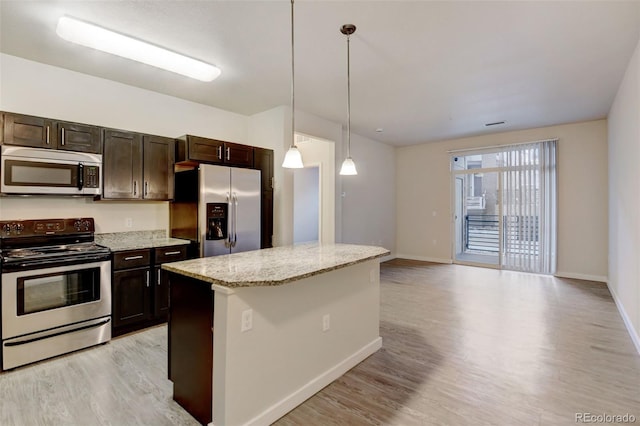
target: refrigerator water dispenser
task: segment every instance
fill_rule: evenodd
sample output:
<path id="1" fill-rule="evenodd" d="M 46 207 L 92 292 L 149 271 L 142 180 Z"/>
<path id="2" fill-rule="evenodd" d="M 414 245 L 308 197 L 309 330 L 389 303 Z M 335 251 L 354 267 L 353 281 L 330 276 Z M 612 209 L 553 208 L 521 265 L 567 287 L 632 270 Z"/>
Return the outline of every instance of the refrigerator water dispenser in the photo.
<path id="1" fill-rule="evenodd" d="M 227 223 L 228 225 L 228 205 L 225 203 L 206 203 L 207 225 L 206 240 L 222 240 L 227 238 L 228 234 Z"/>

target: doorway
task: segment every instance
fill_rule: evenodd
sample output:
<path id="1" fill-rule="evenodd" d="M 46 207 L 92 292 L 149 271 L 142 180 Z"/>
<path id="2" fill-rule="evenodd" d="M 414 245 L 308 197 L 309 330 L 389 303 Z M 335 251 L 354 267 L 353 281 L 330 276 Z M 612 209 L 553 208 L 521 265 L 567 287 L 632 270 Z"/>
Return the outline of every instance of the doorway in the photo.
<path id="1" fill-rule="evenodd" d="M 556 140 L 543 141 L 453 153 L 451 158 L 453 214 L 452 222 L 453 258 L 455 263 L 548 274 L 555 273 L 556 255 Z"/>
<path id="2" fill-rule="evenodd" d="M 501 207 L 498 196 L 499 190 L 499 172 L 490 172 L 484 171 L 464 174 L 456 177 L 456 201 L 455 210 L 456 214 L 455 227 L 456 246 L 455 261 L 460 262 L 478 264 L 493 267 L 499 267 L 500 261 L 501 216 L 500 211 Z"/>
<path id="3" fill-rule="evenodd" d="M 295 244 L 308 241 L 317 241 L 321 243 L 334 243 L 335 236 L 335 142 L 307 135 L 296 133 L 296 144 L 303 158 L 305 168 L 293 170 L 293 232 L 292 239 Z"/>
<path id="4" fill-rule="evenodd" d="M 294 230 L 293 235 L 294 243 L 315 242 L 319 241 L 320 229 L 320 167 L 318 165 L 294 170 L 294 210 L 293 214 Z"/>

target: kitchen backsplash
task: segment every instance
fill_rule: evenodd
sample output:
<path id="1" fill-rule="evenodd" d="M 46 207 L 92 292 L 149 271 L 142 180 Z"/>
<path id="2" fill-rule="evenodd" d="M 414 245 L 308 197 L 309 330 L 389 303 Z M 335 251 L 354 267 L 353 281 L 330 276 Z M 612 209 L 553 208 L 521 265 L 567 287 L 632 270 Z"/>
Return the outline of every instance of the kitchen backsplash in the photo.
<path id="1" fill-rule="evenodd" d="M 165 229 L 169 228 L 169 213 L 168 202 L 157 202 L 131 203 L 124 201 L 113 202 L 103 201 L 94 201 L 89 197 L 58 197 L 30 196 L 28 197 L 0 197 L 0 220 L 37 219 L 81 217 L 94 217 L 96 226 L 96 233 L 108 233 Z"/>

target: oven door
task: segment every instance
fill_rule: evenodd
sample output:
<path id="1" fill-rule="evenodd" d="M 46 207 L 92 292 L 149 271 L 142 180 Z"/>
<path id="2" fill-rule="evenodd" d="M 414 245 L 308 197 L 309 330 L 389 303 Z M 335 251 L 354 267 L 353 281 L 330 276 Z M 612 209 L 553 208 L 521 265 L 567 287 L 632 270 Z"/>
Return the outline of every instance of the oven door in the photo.
<path id="1" fill-rule="evenodd" d="M 0 190 L 3 194 L 52 194 L 75 195 L 99 195 L 101 176 L 100 166 L 101 156 L 91 154 L 18 147 L 10 147 L 2 146 L 2 160 Z"/>
<path id="2" fill-rule="evenodd" d="M 2 339 L 4 340 L 99 318 L 111 315 L 111 289 L 110 283 L 111 263 L 107 261 L 94 262 L 47 268 L 17 271 L 2 274 Z"/>

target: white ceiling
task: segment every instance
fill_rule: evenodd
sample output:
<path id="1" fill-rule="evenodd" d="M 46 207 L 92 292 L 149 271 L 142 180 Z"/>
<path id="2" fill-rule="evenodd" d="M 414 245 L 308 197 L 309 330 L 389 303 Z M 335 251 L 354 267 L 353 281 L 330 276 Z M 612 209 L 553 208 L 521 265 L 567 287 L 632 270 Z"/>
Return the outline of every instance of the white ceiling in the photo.
<path id="1" fill-rule="evenodd" d="M 387 144 L 406 145 L 458 137 L 601 118 L 606 116 L 640 35 L 640 1 L 470 2 L 388 1 L 297 1 L 295 5 L 296 60 L 296 108 L 336 122 L 346 124 L 346 37 L 339 32 L 340 25 L 351 22 L 358 27 L 351 40 L 352 131 Z M 290 1 L 270 1 L 126 1 L 74 1 L 0 0 L 0 52 L 65 68 L 248 115 L 290 103 Z M 55 35 L 57 18 L 64 13 L 217 65 L 223 70 L 220 78 L 208 84 L 68 43 Z M 484 123 L 506 121 L 505 125 L 486 128 Z"/>

